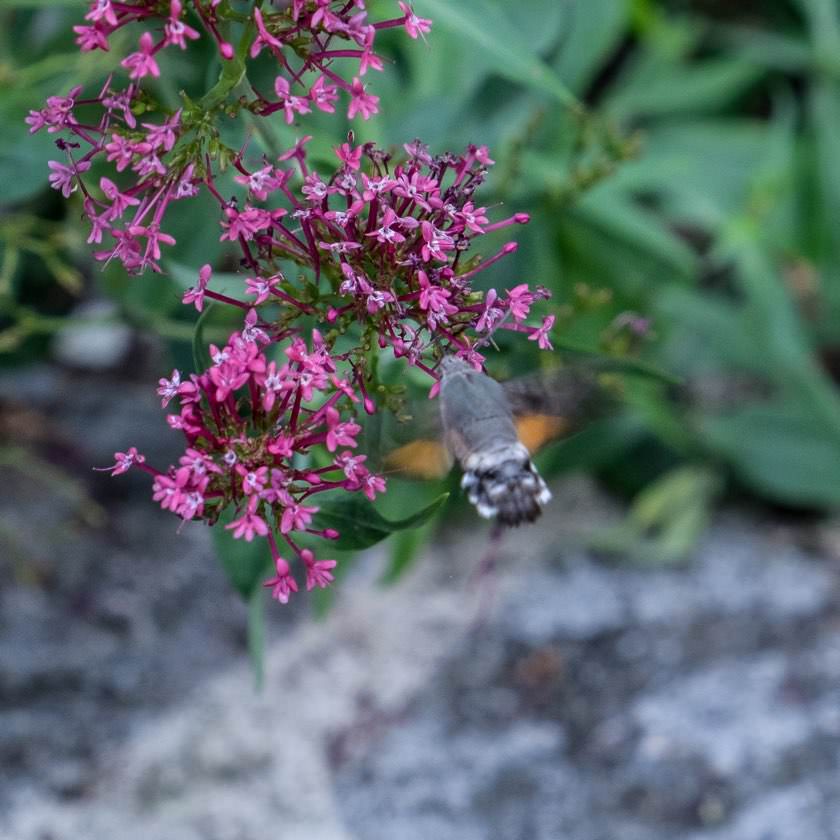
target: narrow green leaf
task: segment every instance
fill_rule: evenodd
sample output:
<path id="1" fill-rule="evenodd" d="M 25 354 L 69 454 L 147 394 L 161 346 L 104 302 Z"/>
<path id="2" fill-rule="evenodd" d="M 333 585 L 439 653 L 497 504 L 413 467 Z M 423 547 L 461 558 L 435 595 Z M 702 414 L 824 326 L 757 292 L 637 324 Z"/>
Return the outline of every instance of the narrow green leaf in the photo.
<path id="1" fill-rule="evenodd" d="M 566 5 L 569 22 L 568 32 L 564 36 L 554 65 L 561 77 L 574 91 L 583 92 L 595 76 L 603 61 L 612 51 L 625 33 L 629 16 L 629 3 L 624 0 L 569 0 Z"/>
<path id="2" fill-rule="evenodd" d="M 583 106 L 555 72 L 535 54 L 530 43 L 517 30 L 515 23 L 504 13 L 502 5 L 485 0 L 476 0 L 454 3 L 449 0 L 417 0 L 414 5 L 418 14 L 427 15 L 438 25 L 457 32 L 497 60 L 496 72 L 501 76 L 548 94 L 564 105 L 576 111 L 583 111 Z"/>
<path id="3" fill-rule="evenodd" d="M 803 39 L 795 36 L 754 27 L 732 25 L 718 26 L 712 30 L 712 37 L 726 47 L 734 49 L 741 60 L 752 62 L 761 66 L 793 73 L 804 73 L 808 71 L 813 60 L 813 55 L 809 46 Z"/>
<path id="4" fill-rule="evenodd" d="M 608 234 L 612 238 L 619 239 L 662 262 L 667 267 L 683 276 L 691 276 L 695 270 L 697 259 L 691 248 L 670 231 L 653 213 L 640 206 L 633 204 L 629 198 L 611 188 L 600 188 L 584 196 L 573 211 L 575 215 Z"/>
<path id="5" fill-rule="evenodd" d="M 212 362 L 210 357 L 207 343 L 204 336 L 206 323 L 210 313 L 214 305 L 214 301 L 208 301 L 196 322 L 192 342 L 193 361 L 196 374 L 208 369 Z"/>
<path id="6" fill-rule="evenodd" d="M 728 459 L 742 480 L 760 493 L 779 501 L 802 506 L 834 507 L 840 502 L 840 488 L 837 466 L 840 461 L 840 444 L 835 433 L 812 414 L 807 404 L 778 403 L 753 406 L 727 416 L 705 418 L 700 427 L 709 444 Z"/>
<path id="7" fill-rule="evenodd" d="M 222 61 L 222 65 L 218 80 L 214 86 L 200 101 L 201 109 L 210 110 L 223 103 L 231 92 L 244 78 L 246 74 L 246 60 L 247 52 L 254 35 L 255 25 L 250 19 L 248 23 L 244 28 L 238 45 L 233 58 L 227 61 Z"/>
<path id="8" fill-rule="evenodd" d="M 430 519 L 447 499 L 449 494 L 442 494 L 429 505 L 412 515 L 403 519 L 394 521 L 385 519 L 365 497 L 358 493 L 349 493 L 344 492 L 320 503 L 321 509 L 314 519 L 314 526 L 319 529 L 330 528 L 337 530 L 341 536 L 333 544 L 338 548 L 344 550 L 353 550 L 367 548 L 379 542 L 395 532 L 418 527 Z"/>
<path id="9" fill-rule="evenodd" d="M 262 588 L 258 586 L 253 591 L 248 602 L 247 640 L 249 656 L 254 676 L 256 690 L 261 692 L 264 682 L 265 619 L 264 614 L 264 596 Z"/>

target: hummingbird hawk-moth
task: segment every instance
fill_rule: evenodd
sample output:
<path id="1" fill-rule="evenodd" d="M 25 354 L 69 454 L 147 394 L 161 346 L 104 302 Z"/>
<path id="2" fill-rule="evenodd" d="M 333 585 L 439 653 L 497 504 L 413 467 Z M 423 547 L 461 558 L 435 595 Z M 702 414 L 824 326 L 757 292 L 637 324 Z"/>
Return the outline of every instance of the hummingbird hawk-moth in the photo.
<path id="1" fill-rule="evenodd" d="M 436 432 L 396 448 L 385 457 L 385 465 L 391 470 L 423 478 L 441 477 L 457 461 L 463 472 L 461 484 L 481 517 L 496 519 L 501 525 L 514 526 L 534 521 L 551 498 L 551 494 L 530 457 L 548 442 L 574 431 L 605 397 L 592 371 L 562 368 L 549 373 L 539 373 L 500 383 L 456 357 L 448 356 L 440 362 L 439 414 L 431 424 Z"/>

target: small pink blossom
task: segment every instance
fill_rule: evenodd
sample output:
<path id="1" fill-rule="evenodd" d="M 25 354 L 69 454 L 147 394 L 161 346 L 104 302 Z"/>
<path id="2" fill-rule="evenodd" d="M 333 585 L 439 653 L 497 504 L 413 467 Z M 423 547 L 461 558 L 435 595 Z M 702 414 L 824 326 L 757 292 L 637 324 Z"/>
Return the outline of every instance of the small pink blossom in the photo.
<path id="1" fill-rule="evenodd" d="M 291 570 L 288 562 L 279 555 L 275 557 L 275 565 L 276 575 L 272 578 L 264 583 L 264 587 L 271 587 L 271 597 L 281 603 L 284 604 L 288 603 L 291 593 L 299 591 L 297 583 L 291 574 Z"/>
<path id="2" fill-rule="evenodd" d="M 432 22 L 430 19 L 419 18 L 414 12 L 410 4 L 400 1 L 399 6 L 405 16 L 404 25 L 406 31 L 413 40 L 426 34 L 431 30 Z"/>
<path id="3" fill-rule="evenodd" d="M 334 576 L 331 570 L 337 565 L 336 560 L 324 560 L 316 561 L 313 552 L 308 549 L 304 549 L 301 553 L 301 559 L 305 564 L 307 572 L 306 587 L 308 592 L 316 586 L 323 588 L 327 586 L 334 580 Z"/>
<path id="4" fill-rule="evenodd" d="M 170 7 L 170 16 L 164 28 L 165 36 L 164 44 L 169 45 L 173 45 L 178 47 L 183 50 L 187 48 L 186 39 L 195 40 L 200 37 L 199 33 L 180 19 L 182 12 L 182 5 L 180 0 L 171 0 Z"/>
<path id="5" fill-rule="evenodd" d="M 536 329 L 528 336 L 528 341 L 537 341 L 539 349 L 553 350 L 553 346 L 551 343 L 549 334 L 555 322 L 556 316 L 551 315 L 543 319 L 542 326 Z"/>
<path id="6" fill-rule="evenodd" d="M 207 287 L 212 276 L 212 267 L 208 264 L 204 264 L 199 272 L 199 281 L 196 287 L 191 287 L 184 292 L 182 299 L 183 304 L 194 304 L 197 311 L 202 312 L 204 303 L 204 297 Z"/>
<path id="7" fill-rule="evenodd" d="M 251 58 L 257 57 L 265 46 L 270 49 L 281 50 L 283 46 L 282 42 L 270 33 L 267 29 L 260 8 L 254 8 L 254 19 L 258 32 L 257 36 L 252 43 L 250 49 L 250 54 Z"/>
<path id="8" fill-rule="evenodd" d="M 181 381 L 180 372 L 174 368 L 170 379 L 162 378 L 159 381 L 159 385 L 157 392 L 161 397 L 161 407 L 166 408 L 171 400 L 177 395 L 181 386 Z"/>
<path id="9" fill-rule="evenodd" d="M 127 452 L 116 452 L 114 455 L 115 462 L 114 466 L 106 469 L 111 472 L 112 477 L 125 473 L 134 465 L 143 463 L 146 457 L 139 453 L 136 447 L 130 447 Z"/>
<path id="10" fill-rule="evenodd" d="M 140 50 L 130 55 L 121 62 L 122 66 L 129 70 L 129 77 L 136 80 L 152 74 L 155 78 L 160 77 L 160 70 L 154 56 L 156 50 L 152 36 L 149 32 L 144 32 L 140 37 L 139 42 Z"/>
<path id="11" fill-rule="evenodd" d="M 335 110 L 334 103 L 339 99 L 338 88 L 330 82 L 326 76 L 321 75 L 313 84 L 309 92 L 309 97 L 313 104 L 321 111 L 332 114 Z"/>
<path id="12" fill-rule="evenodd" d="M 258 496 L 252 495 L 249 500 L 246 510 L 240 518 L 233 521 L 229 524 L 225 526 L 225 530 L 232 530 L 234 539 L 243 539 L 247 542 L 253 541 L 255 535 L 264 536 L 268 534 L 268 527 L 266 523 L 256 512 L 259 502 Z"/>
<path id="13" fill-rule="evenodd" d="M 294 530 L 305 530 L 311 522 L 313 514 L 317 512 L 320 508 L 313 506 L 305 506 L 292 501 L 283 511 L 280 526 L 280 530 L 282 534 L 287 534 Z"/>
<path id="14" fill-rule="evenodd" d="M 371 94 L 366 93 L 365 88 L 360 79 L 356 76 L 353 80 L 350 92 L 351 94 L 351 99 L 347 115 L 349 119 L 353 119 L 357 114 L 361 114 L 365 121 L 378 112 L 379 97 Z"/>
<path id="15" fill-rule="evenodd" d="M 48 161 L 48 167 L 53 171 L 49 176 L 49 182 L 53 189 L 60 190 L 63 196 L 67 199 L 78 187 L 78 179 L 77 174 L 90 168 L 90 163 L 81 161 L 72 166 L 61 163 L 57 161 Z"/>
<path id="16" fill-rule="evenodd" d="M 534 295 L 530 290 L 527 284 L 520 284 L 507 291 L 508 296 L 507 305 L 514 319 L 518 322 L 525 320 L 535 299 Z"/>

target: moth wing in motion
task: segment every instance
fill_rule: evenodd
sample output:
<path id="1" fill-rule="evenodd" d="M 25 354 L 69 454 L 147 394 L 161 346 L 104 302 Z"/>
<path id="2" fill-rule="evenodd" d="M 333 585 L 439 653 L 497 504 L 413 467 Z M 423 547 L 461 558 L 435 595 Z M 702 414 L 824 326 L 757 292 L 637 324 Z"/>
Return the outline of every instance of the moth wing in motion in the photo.
<path id="1" fill-rule="evenodd" d="M 605 390 L 598 384 L 595 370 L 564 368 L 522 376 L 500 383 L 510 406 L 518 438 L 533 456 L 549 443 L 576 432 L 590 419 L 600 413 L 607 400 Z M 402 437 L 411 434 L 411 441 L 392 440 L 392 447 L 383 458 L 387 469 L 423 479 L 441 478 L 450 470 L 455 460 L 444 441 L 440 413 L 437 403 L 431 402 L 420 406 L 419 416 L 403 428 Z"/>
<path id="2" fill-rule="evenodd" d="M 418 439 L 395 449 L 386 455 L 384 463 L 387 471 L 403 473 L 421 479 L 432 479 L 441 478 L 447 474 L 453 466 L 454 460 L 441 439 Z"/>

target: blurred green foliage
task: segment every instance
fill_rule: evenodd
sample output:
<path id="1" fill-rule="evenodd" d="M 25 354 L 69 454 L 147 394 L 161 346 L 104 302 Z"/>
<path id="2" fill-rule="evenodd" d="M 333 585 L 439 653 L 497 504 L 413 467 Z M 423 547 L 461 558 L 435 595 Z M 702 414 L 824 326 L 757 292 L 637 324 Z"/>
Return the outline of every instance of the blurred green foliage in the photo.
<path id="1" fill-rule="evenodd" d="M 632 311 L 653 319 L 653 334 L 641 347 L 641 359 L 682 379 L 679 387 L 650 379 L 627 378 L 625 413 L 604 419 L 543 455 L 542 468 L 551 474 L 573 469 L 590 470 L 636 500 L 618 543 L 651 546 L 651 556 L 678 556 L 688 548 L 723 487 L 794 508 L 825 509 L 840 503 L 840 395 L 840 159 L 835 151 L 840 122 L 840 4 L 834 0 L 671 0 L 519 0 L 414 0 L 417 13 L 436 21 L 427 44 L 408 44 L 396 33 L 382 32 L 382 49 L 391 66 L 374 81 L 382 100 L 382 115 L 354 127 L 357 140 L 396 145 L 419 136 L 437 152 L 471 142 L 487 144 L 498 164 L 480 201 L 500 213 L 528 210 L 533 222 L 517 231 L 521 249 L 483 277 L 487 287 L 539 282 L 553 290 L 563 345 L 597 350 L 630 340 L 614 326 L 617 315 Z M 214 214 L 197 226 L 195 206 L 184 208 L 166 277 L 125 278 L 85 258 L 77 205 L 61 203 L 45 188 L 50 137 L 28 137 L 22 118 L 48 95 L 103 76 L 109 58 L 77 55 L 68 33 L 82 13 L 75 4 L 4 1 L 0 7 L 0 171 L 5 207 L 0 218 L 0 348 L 21 362 L 44 350 L 38 337 L 48 334 L 77 297 L 95 291 L 111 296 L 130 323 L 162 332 L 187 359 L 193 319 L 177 301 L 201 261 L 226 267 Z M 529 342 L 505 336 L 493 372 L 506 377 L 544 363 Z M 396 481 L 381 510 L 391 519 L 434 501 L 441 488 L 399 487 Z M 312 148 L 325 158 L 350 127 L 326 118 Z M 276 135 L 254 134 L 254 149 L 275 150 L 295 138 L 295 129 L 280 125 Z M 180 67 L 190 92 L 208 90 L 216 74 Z M 395 543 L 393 570 L 403 567 L 417 540 L 404 532 Z M 230 142 L 254 127 L 231 126 Z M 393 10 L 392 0 L 376 0 L 374 11 Z M 609 550 L 614 533 L 600 541 Z"/>

